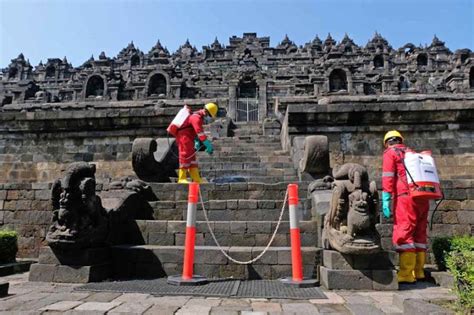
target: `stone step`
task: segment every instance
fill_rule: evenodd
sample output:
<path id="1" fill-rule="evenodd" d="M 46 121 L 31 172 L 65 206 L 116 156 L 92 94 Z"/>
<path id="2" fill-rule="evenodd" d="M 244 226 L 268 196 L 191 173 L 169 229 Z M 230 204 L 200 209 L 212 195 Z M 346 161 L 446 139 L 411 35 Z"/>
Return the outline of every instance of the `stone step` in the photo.
<path id="1" fill-rule="evenodd" d="M 230 183 L 222 184 L 206 183 L 200 185 L 201 194 L 204 201 L 215 200 L 234 200 L 238 199 L 253 200 L 283 200 L 289 183 L 284 182 L 278 183 Z M 153 192 L 159 201 L 187 201 L 188 189 L 188 185 L 173 183 L 149 183 Z M 308 182 L 299 182 L 299 197 L 304 199 L 307 195 Z"/>
<path id="2" fill-rule="evenodd" d="M 279 138 L 271 137 L 223 137 L 221 138 L 212 138 L 212 142 L 216 144 L 258 144 L 281 144 L 281 140 Z"/>
<path id="3" fill-rule="evenodd" d="M 254 145 L 248 146 L 238 146 L 240 147 L 228 145 L 230 146 L 217 146 L 215 149 L 214 153 L 228 153 L 251 154 L 249 155 L 263 153 L 270 154 L 275 152 L 276 151 L 281 151 L 281 146 L 277 145 L 267 146 Z"/>
<path id="4" fill-rule="evenodd" d="M 218 241 L 221 246 L 266 246 L 270 240 L 273 233 L 277 225 L 277 221 L 210 221 L 211 227 Z M 184 246 L 186 226 L 186 220 L 177 221 L 173 220 L 135 220 L 138 226 L 144 243 L 148 245 Z M 315 221 L 300 221 L 301 241 L 302 246 L 314 246 L 317 242 L 317 229 Z M 214 246 L 215 244 L 206 222 L 204 221 L 196 221 L 196 245 Z M 290 230 L 289 221 L 282 221 L 272 244 L 272 246 L 290 246 Z"/>
<path id="5" fill-rule="evenodd" d="M 287 156 L 251 156 L 253 157 L 245 156 L 235 156 L 217 157 L 213 155 L 199 155 L 198 160 L 199 164 L 208 162 L 217 163 L 228 163 L 226 162 L 235 163 L 243 162 L 262 163 L 288 163 L 293 164 L 291 157 Z"/>
<path id="6" fill-rule="evenodd" d="M 221 200 L 213 200 L 204 204 L 210 220 L 221 221 L 277 221 L 279 217 L 283 202 L 283 200 Z M 153 216 L 155 220 L 185 220 L 187 211 L 187 201 L 174 202 L 172 201 L 149 202 L 153 209 Z M 311 220 L 311 205 L 310 200 L 301 198 L 298 207 L 301 220 Z M 204 216 L 200 202 L 198 206 L 197 217 L 198 220 L 204 220 Z M 284 219 L 288 218 L 288 203 L 285 210 Z"/>
<path id="7" fill-rule="evenodd" d="M 260 260 L 250 265 L 235 264 L 227 259 L 216 246 L 195 246 L 194 274 L 204 276 L 210 279 L 223 278 L 246 279 L 276 279 L 291 276 L 292 272 L 290 247 L 270 247 Z M 113 265 L 114 274 L 121 278 L 155 278 L 181 274 L 184 250 L 183 246 L 133 245 L 121 245 L 112 247 Z M 317 279 L 317 266 L 320 261 L 320 255 L 321 249 L 316 247 L 302 247 L 303 271 L 304 277 Z M 232 257 L 239 260 L 248 261 L 262 252 L 265 247 L 251 247 L 227 246 L 222 249 Z"/>
<path id="8" fill-rule="evenodd" d="M 209 170 L 215 170 L 238 169 L 293 169 L 293 164 L 289 162 L 269 162 L 265 163 L 259 162 L 251 162 L 247 161 L 237 162 L 221 162 L 215 161 L 217 162 L 200 162 L 199 165 L 200 170 L 204 171 Z"/>
<path id="9" fill-rule="evenodd" d="M 278 143 L 282 142 L 280 136 L 273 136 L 269 135 L 269 136 L 258 135 L 252 136 L 253 135 L 249 136 L 240 136 L 226 137 L 214 138 L 213 141 L 221 143 L 233 143 L 237 142 L 254 143 L 268 143 L 273 142 Z"/>
<path id="10" fill-rule="evenodd" d="M 265 176 L 296 176 L 298 172 L 294 169 L 288 168 L 269 168 L 265 169 L 223 169 L 205 170 L 201 170 L 201 176 L 206 178 L 212 181 L 212 179 L 227 176 L 240 176 L 246 178 L 251 179 L 258 176 L 260 177 Z"/>
<path id="11" fill-rule="evenodd" d="M 217 146 L 244 146 L 242 147 L 250 146 L 254 146 L 258 145 L 265 146 L 273 146 L 278 145 L 282 146 L 280 141 L 272 140 L 265 140 L 267 141 L 261 140 L 256 141 L 250 140 L 232 140 L 232 138 L 217 138 L 212 140 L 213 144 Z"/>
<path id="12" fill-rule="evenodd" d="M 265 150 L 260 151 L 262 152 L 244 151 L 241 152 L 237 151 L 227 151 L 229 152 L 216 151 L 211 155 L 210 155 L 203 151 L 198 152 L 197 155 L 198 159 L 201 157 L 210 156 L 215 158 L 226 157 L 241 157 L 243 156 L 252 158 L 253 157 L 258 157 L 263 158 L 261 157 L 283 156 L 287 157 L 289 156 L 287 151 L 281 150 L 277 151 Z"/>

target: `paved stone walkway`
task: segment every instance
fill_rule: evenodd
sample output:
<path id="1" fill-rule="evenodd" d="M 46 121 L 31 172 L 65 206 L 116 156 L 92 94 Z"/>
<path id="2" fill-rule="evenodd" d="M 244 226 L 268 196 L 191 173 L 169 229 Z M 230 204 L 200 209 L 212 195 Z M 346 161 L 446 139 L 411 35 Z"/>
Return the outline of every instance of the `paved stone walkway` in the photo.
<path id="1" fill-rule="evenodd" d="M 220 314 L 230 315 L 237 314 L 247 315 L 282 314 L 360 314 L 364 315 L 377 314 L 403 314 L 403 300 L 407 298 L 431 300 L 436 299 L 451 300 L 455 299 L 450 290 L 424 283 L 404 288 L 400 291 L 384 292 L 378 291 L 356 292 L 345 291 L 325 292 L 329 299 L 303 300 L 247 299 L 211 298 L 204 298 L 181 296 L 153 296 L 148 294 L 128 293 L 91 292 L 73 291 L 79 285 L 69 284 L 57 284 L 33 282 L 28 282 L 28 273 L 24 273 L 0 278 L 10 283 L 9 296 L 0 299 L 0 314 L 156 314 L 160 315 L 171 314 L 181 315 Z"/>

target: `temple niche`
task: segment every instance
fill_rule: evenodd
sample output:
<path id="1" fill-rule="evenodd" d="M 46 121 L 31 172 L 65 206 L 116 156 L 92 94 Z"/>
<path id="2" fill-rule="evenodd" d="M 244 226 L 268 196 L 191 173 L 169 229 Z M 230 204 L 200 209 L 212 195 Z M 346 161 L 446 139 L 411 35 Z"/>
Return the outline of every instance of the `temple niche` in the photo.
<path id="1" fill-rule="evenodd" d="M 31 94 L 25 95 L 26 84 L 33 80 L 45 97 L 35 97 L 35 102 L 63 102 L 98 99 L 102 97 L 116 101 L 140 101 L 146 99 L 179 99 L 224 98 L 229 106 L 240 104 L 246 118 L 249 111 L 258 111 L 258 121 L 272 114 L 273 106 L 278 98 L 305 97 L 320 97 L 328 94 L 362 94 L 371 95 L 407 93 L 462 93 L 474 91 L 471 67 L 474 61 L 474 53 L 469 49 L 459 49 L 453 54 L 436 36 L 430 46 L 416 46 L 409 43 L 395 50 L 379 32 L 364 46 L 359 46 L 347 35 L 338 42 L 329 35 L 323 42 L 318 36 L 301 46 L 286 37 L 275 47 L 270 47 L 270 37 L 258 37 L 256 33 L 244 33 L 243 36 L 231 36 L 227 45 L 215 39 L 213 43 L 205 45 L 200 52 L 187 40 L 176 52 L 171 52 L 159 41 L 145 54 L 131 42 L 114 57 L 108 57 L 102 52 L 97 60 L 92 56 L 82 64 L 74 67 L 64 58 L 48 58 L 44 65 L 41 61 L 35 68 L 22 53 L 12 60 L 6 68 L 0 69 L 0 104 L 19 104 L 31 99 Z"/>
<path id="2" fill-rule="evenodd" d="M 427 66 L 428 64 L 428 58 L 426 54 L 422 53 L 417 56 L 417 66 Z"/>
<path id="3" fill-rule="evenodd" d="M 187 82 L 183 82 L 181 85 L 180 92 L 180 98 L 183 99 L 192 99 L 196 98 L 197 92 L 195 87 L 189 86 L 188 86 Z"/>
<path id="4" fill-rule="evenodd" d="M 15 79 L 17 77 L 18 73 L 18 68 L 16 67 L 10 67 L 8 73 L 8 79 Z"/>
<path id="5" fill-rule="evenodd" d="M 45 79 L 54 79 L 56 75 L 56 68 L 52 65 L 51 65 L 47 67 L 45 71 Z"/>
<path id="6" fill-rule="evenodd" d="M 474 89 L 474 66 L 470 68 L 469 79 L 469 85 L 471 89 Z"/>
<path id="7" fill-rule="evenodd" d="M 374 68 L 383 68 L 384 66 L 384 60 L 382 55 L 376 55 L 374 58 L 373 62 L 374 64 Z"/>
<path id="8" fill-rule="evenodd" d="M 258 89 L 257 84 L 254 79 L 248 78 L 241 81 L 238 88 L 238 97 L 241 98 L 257 98 L 257 91 Z"/>
<path id="9" fill-rule="evenodd" d="M 163 74 L 157 73 L 152 76 L 149 81 L 148 86 L 148 96 L 151 97 L 166 97 L 167 91 L 167 84 L 166 79 Z"/>
<path id="10" fill-rule="evenodd" d="M 330 73 L 329 80 L 329 86 L 330 92 L 335 92 L 343 90 L 343 91 L 347 91 L 347 77 L 345 71 L 341 69 L 335 69 Z"/>
<path id="11" fill-rule="evenodd" d="M 39 90 L 39 87 L 34 83 L 35 82 L 29 81 L 26 87 L 25 94 L 25 100 L 31 99 L 35 99 L 36 95 L 36 94 Z"/>
<path id="12" fill-rule="evenodd" d="M 99 75 L 95 75 L 91 77 L 90 77 L 88 81 L 87 80 L 86 93 L 86 98 L 92 98 L 103 97 L 105 92 L 104 87 L 105 86 L 104 81 Z"/>
<path id="13" fill-rule="evenodd" d="M 136 67 L 140 66 L 140 57 L 137 55 L 133 55 L 130 60 L 131 67 Z"/>
<path id="14" fill-rule="evenodd" d="M 398 82 L 398 90 L 402 92 L 408 91 L 409 85 L 408 81 L 407 80 L 404 76 L 400 76 Z"/>

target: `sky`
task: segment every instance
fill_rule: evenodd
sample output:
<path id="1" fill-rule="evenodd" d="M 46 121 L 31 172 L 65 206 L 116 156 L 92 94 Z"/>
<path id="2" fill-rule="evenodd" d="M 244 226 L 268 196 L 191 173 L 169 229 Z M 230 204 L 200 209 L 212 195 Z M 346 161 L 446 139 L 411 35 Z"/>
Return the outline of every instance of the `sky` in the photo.
<path id="1" fill-rule="evenodd" d="M 0 0 L 0 68 L 7 67 L 11 59 L 16 58 L 21 51 L 33 66 L 50 58 L 66 58 L 75 66 L 79 66 L 93 55 L 97 58 L 102 51 L 112 58 L 131 41 L 146 54 L 158 40 L 172 52 L 188 39 L 200 50 L 213 42 L 216 36 L 221 43 L 227 44 L 232 35 L 242 36 L 243 32 L 256 32 L 258 36 L 270 36 L 271 46 L 276 46 L 286 35 L 298 45 L 303 45 L 318 34 L 323 41 L 329 32 L 339 42 L 346 32 L 359 45 L 364 45 L 372 38 L 375 31 L 381 33 L 395 49 L 410 42 L 416 45 L 430 44 L 435 33 L 453 51 L 462 48 L 474 49 L 474 0 L 252 0 L 58 0 Z"/>

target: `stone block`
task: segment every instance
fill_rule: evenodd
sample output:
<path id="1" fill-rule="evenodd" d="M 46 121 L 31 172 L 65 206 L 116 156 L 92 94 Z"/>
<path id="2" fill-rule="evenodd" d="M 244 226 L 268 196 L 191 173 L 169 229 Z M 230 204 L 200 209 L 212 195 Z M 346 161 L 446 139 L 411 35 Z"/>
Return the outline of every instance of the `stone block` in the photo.
<path id="1" fill-rule="evenodd" d="M 360 269 L 383 270 L 390 270 L 394 268 L 394 252 L 383 251 L 379 253 L 366 255 L 352 255 L 352 263 L 353 261 L 352 267 L 355 269 Z"/>
<path id="2" fill-rule="evenodd" d="M 227 208 L 230 209 L 238 209 L 238 200 L 227 200 Z"/>
<path id="3" fill-rule="evenodd" d="M 259 221 L 255 221 L 253 222 L 247 222 L 247 233 L 251 234 L 262 233 L 266 233 L 270 234 L 272 232 L 271 229 L 271 222 Z"/>
<path id="4" fill-rule="evenodd" d="M 282 250 L 285 248 L 275 248 L 277 251 L 277 260 L 279 265 L 287 264 L 291 264 L 292 263 L 291 256 L 291 251 L 289 250 Z"/>
<path id="5" fill-rule="evenodd" d="M 230 226 L 230 230 L 232 234 L 243 234 L 245 233 L 247 229 L 247 225 L 246 222 L 233 222 Z"/>
<path id="6" fill-rule="evenodd" d="M 34 199 L 39 200 L 47 200 L 51 199 L 51 191 L 47 190 L 36 190 L 34 193 Z"/>
<path id="7" fill-rule="evenodd" d="M 160 221 L 148 220 L 150 221 L 146 221 L 146 231 L 149 233 L 153 232 L 156 233 L 166 233 L 167 231 L 167 222 L 165 221 Z"/>
<path id="8" fill-rule="evenodd" d="M 381 291 L 392 290 L 398 290 L 398 285 L 397 272 L 394 270 L 372 270 L 373 288 L 373 290 Z"/>
<path id="9" fill-rule="evenodd" d="M 353 303 L 349 303 L 345 306 L 350 310 L 351 314 L 355 314 L 360 315 L 364 314 L 377 315 L 382 315 L 386 314 L 373 305 L 360 303 L 360 304 Z"/>
<path id="10" fill-rule="evenodd" d="M 237 260 L 242 261 L 248 261 L 252 259 L 252 247 L 246 247 L 241 246 L 237 247 L 230 247 L 228 252 L 231 257 Z"/>
<path id="11" fill-rule="evenodd" d="M 278 264 L 278 253 L 274 250 L 269 250 L 257 261 L 253 264 L 275 265 Z M 252 259 L 256 258 L 259 254 L 260 255 L 264 248 L 262 247 L 258 247 L 256 248 L 252 248 Z"/>
<path id="12" fill-rule="evenodd" d="M 175 245 L 175 239 L 174 234 L 149 232 L 147 240 L 147 244 L 156 245 Z"/>
<path id="13" fill-rule="evenodd" d="M 454 312 L 443 308 L 439 306 L 420 299 L 405 299 L 403 302 L 403 313 L 406 314 L 432 315 L 434 314 L 439 315 L 450 314 L 454 314 Z"/>
<path id="14" fill-rule="evenodd" d="M 223 200 L 211 200 L 209 203 L 209 209 L 212 210 L 225 210 L 227 206 L 227 201 Z"/>
<path id="15" fill-rule="evenodd" d="M 238 203 L 238 208 L 241 209 L 247 210 L 248 209 L 257 209 L 258 204 L 257 201 L 258 200 L 239 200 Z"/>
<path id="16" fill-rule="evenodd" d="M 91 265 L 102 264 L 106 263 L 110 261 L 110 252 L 108 248 L 97 248 L 74 250 L 61 250 L 53 249 L 48 246 L 40 248 L 39 261 L 40 264 L 47 264 L 83 266 Z"/>
<path id="17" fill-rule="evenodd" d="M 258 208 L 261 209 L 274 209 L 276 206 L 275 201 L 269 200 L 259 200 L 258 203 Z"/>
<path id="18" fill-rule="evenodd" d="M 231 237 L 231 244 L 235 246 L 255 246 L 256 244 L 256 242 L 255 235 L 237 234 L 232 234 Z"/>
<path id="19" fill-rule="evenodd" d="M 342 254 L 339 252 L 332 250 L 323 250 L 322 257 L 323 255 L 323 266 L 330 269 L 339 270 L 350 270 L 355 269 L 351 266 L 353 266 L 353 257 L 352 255 L 348 255 Z"/>
<path id="20" fill-rule="evenodd" d="M 36 282 L 52 282 L 54 278 L 54 274 L 56 270 L 56 265 L 49 264 L 45 264 L 37 263 L 39 264 L 35 264 L 31 265 L 30 270 L 29 277 L 29 281 Z"/>
<path id="21" fill-rule="evenodd" d="M 376 228 L 381 238 L 382 237 L 391 237 L 393 232 L 393 225 L 391 224 L 376 224 Z"/>
<path id="22" fill-rule="evenodd" d="M 0 282 L 0 297 L 3 297 L 8 295 L 9 283 L 7 282 Z"/>
<path id="23" fill-rule="evenodd" d="M 61 265 L 57 266 L 54 275 L 53 282 L 66 283 L 84 283 L 100 281 L 106 279 L 110 276 L 110 269 L 111 269 L 109 264 L 101 264 L 103 265 L 83 266 L 73 266 Z"/>
<path id="24" fill-rule="evenodd" d="M 326 214 L 329 211 L 330 207 L 330 202 L 332 195 L 332 191 L 330 190 L 318 190 L 311 193 L 312 209 L 312 213 L 313 217 L 317 214 L 322 215 Z"/>
<path id="25" fill-rule="evenodd" d="M 452 275 L 448 272 L 444 271 L 430 271 L 432 272 L 428 272 L 430 277 L 434 279 L 435 283 L 440 286 L 446 288 L 450 288 L 450 289 L 454 287 L 454 279 Z"/>
<path id="26" fill-rule="evenodd" d="M 248 189 L 248 184 L 246 183 L 230 183 L 229 186 L 231 191 L 247 191 Z"/>
<path id="27" fill-rule="evenodd" d="M 334 289 L 351 290 L 372 290 L 373 286 L 371 276 L 372 278 L 372 272 L 369 270 L 335 270 L 320 266 L 320 279 L 321 285 L 330 290 Z"/>
<path id="28" fill-rule="evenodd" d="M 186 222 L 184 221 L 168 221 L 167 229 L 167 233 L 184 233 L 186 228 Z"/>
<path id="29" fill-rule="evenodd" d="M 195 249 L 195 263 L 198 264 L 225 264 L 227 263 L 227 259 L 220 251 L 217 247 L 207 247 L 196 246 Z M 229 247 L 223 247 L 224 249 L 228 251 Z"/>

